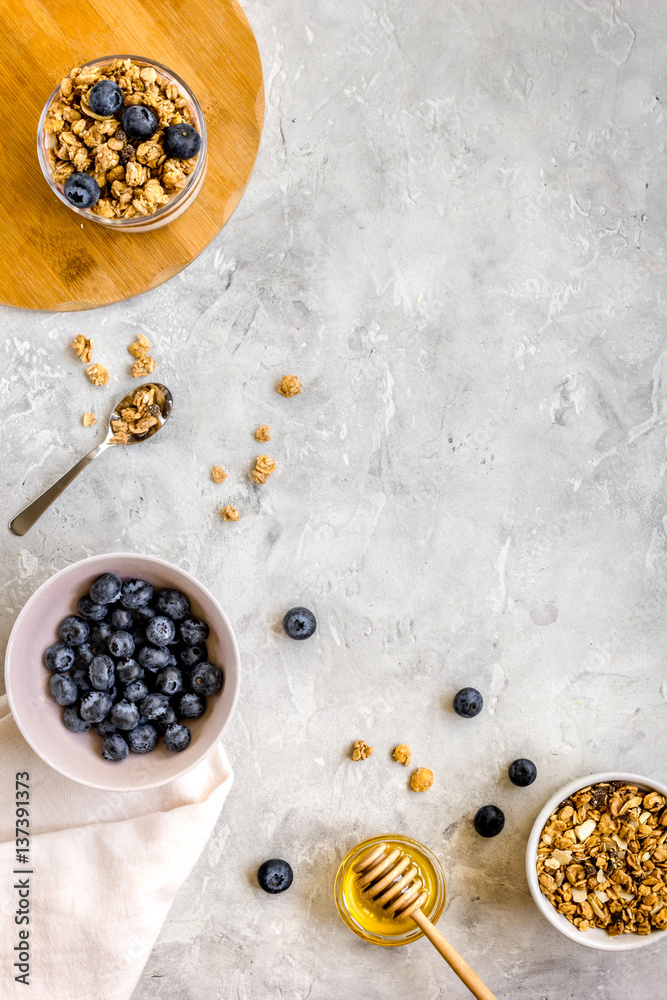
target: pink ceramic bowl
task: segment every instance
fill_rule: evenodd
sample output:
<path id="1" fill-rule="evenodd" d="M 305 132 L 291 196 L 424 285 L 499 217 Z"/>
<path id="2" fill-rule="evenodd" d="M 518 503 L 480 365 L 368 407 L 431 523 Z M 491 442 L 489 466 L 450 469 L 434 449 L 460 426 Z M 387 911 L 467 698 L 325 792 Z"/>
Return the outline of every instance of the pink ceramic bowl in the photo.
<path id="1" fill-rule="evenodd" d="M 130 553 L 110 553 L 89 558 L 68 566 L 47 580 L 30 598 L 17 618 L 10 636 L 5 659 L 5 684 L 12 714 L 25 739 L 46 763 L 70 779 L 95 788 L 117 791 L 133 791 L 155 787 L 180 777 L 200 762 L 220 739 L 236 705 L 239 687 L 239 651 L 230 623 L 214 597 L 190 574 L 158 558 Z M 77 602 L 98 576 L 107 571 L 116 572 L 120 577 L 144 578 L 157 589 L 167 587 L 182 590 L 190 601 L 193 614 L 207 622 L 211 630 L 207 643 L 210 659 L 224 670 L 224 686 L 218 694 L 207 699 L 207 709 L 204 715 L 187 723 L 192 732 L 192 741 L 186 750 L 176 753 L 165 750 L 160 740 L 157 748 L 149 754 L 131 754 L 122 762 L 105 761 L 101 753 L 101 737 L 92 729 L 83 734 L 72 734 L 62 723 L 62 708 L 53 701 L 47 687 L 51 674 L 42 661 L 45 649 L 58 639 L 57 626 L 63 618 L 76 611 Z"/>

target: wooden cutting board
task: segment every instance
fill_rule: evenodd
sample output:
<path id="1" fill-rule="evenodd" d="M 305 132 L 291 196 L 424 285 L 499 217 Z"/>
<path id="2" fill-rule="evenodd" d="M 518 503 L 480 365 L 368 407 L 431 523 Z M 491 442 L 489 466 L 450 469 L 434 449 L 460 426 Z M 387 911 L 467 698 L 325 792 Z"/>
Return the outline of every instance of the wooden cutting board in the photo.
<path id="1" fill-rule="evenodd" d="M 160 285 L 192 261 L 228 221 L 246 188 L 258 150 L 264 114 L 264 93 L 261 63 L 256 41 L 245 16 L 236 0 L 146 0 L 120 4 L 111 0 L 0 0 L 0 34 L 4 56 L 0 62 L 0 302 L 16 307 L 61 311 L 87 309 L 125 299 Z M 180 74 L 196 94 L 204 113 L 208 139 L 208 168 L 202 191 L 183 216 L 164 228 L 144 234 L 111 232 L 70 212 L 51 192 L 41 172 L 36 153 L 36 131 L 41 109 L 52 90 L 71 68 L 95 58 L 118 53 L 129 53 L 154 59 Z"/>

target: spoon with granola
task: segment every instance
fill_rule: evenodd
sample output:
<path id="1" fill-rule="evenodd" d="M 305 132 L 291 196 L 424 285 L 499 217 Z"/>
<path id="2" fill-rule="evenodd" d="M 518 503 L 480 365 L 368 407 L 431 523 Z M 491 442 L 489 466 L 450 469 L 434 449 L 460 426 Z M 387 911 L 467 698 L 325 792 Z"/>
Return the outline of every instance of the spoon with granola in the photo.
<path id="1" fill-rule="evenodd" d="M 108 434 L 105 440 L 86 455 L 71 469 L 55 483 L 14 517 L 8 526 L 18 536 L 24 535 L 47 509 L 84 468 L 109 447 L 115 445 L 132 445 L 153 437 L 164 425 L 172 413 L 173 401 L 170 391 L 163 384 L 151 382 L 136 388 L 117 403 L 110 417 Z"/>

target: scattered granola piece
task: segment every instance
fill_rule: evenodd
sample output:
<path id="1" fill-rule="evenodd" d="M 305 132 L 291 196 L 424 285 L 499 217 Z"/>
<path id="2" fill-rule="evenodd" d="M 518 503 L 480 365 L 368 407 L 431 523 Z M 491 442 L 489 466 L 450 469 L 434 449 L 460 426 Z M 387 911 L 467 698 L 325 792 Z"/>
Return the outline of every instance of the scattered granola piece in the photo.
<path id="1" fill-rule="evenodd" d="M 412 751 L 408 744 L 403 743 L 396 746 L 393 752 L 393 756 L 396 761 L 406 766 L 407 767 L 411 761 Z"/>
<path id="2" fill-rule="evenodd" d="M 127 347 L 130 354 L 137 359 L 144 359 L 148 353 L 151 345 L 147 337 L 143 334 L 139 333 L 136 341 Z"/>
<path id="3" fill-rule="evenodd" d="M 97 423 L 97 419 L 94 414 L 90 412 L 87 412 L 83 414 L 82 422 L 85 427 L 93 426 Z"/>
<path id="4" fill-rule="evenodd" d="M 421 792 L 429 789 L 433 783 L 434 777 L 433 772 L 429 769 L 424 767 L 420 767 L 411 775 L 410 783 L 412 790 L 416 792 Z"/>
<path id="5" fill-rule="evenodd" d="M 84 364 L 89 364 L 92 359 L 92 353 L 93 343 L 92 339 L 87 338 L 81 334 L 76 336 L 71 345 L 77 355 Z"/>
<path id="6" fill-rule="evenodd" d="M 374 748 L 370 746 L 363 740 L 356 740 L 353 745 L 351 757 L 354 761 L 364 760 L 371 756 Z"/>
<path id="7" fill-rule="evenodd" d="M 99 364 L 94 364 L 86 370 L 87 376 L 94 385 L 99 386 L 105 386 L 109 381 L 109 372 L 105 367 Z"/>
<path id="8" fill-rule="evenodd" d="M 211 473 L 213 479 L 215 483 L 219 484 L 223 483 L 226 479 L 228 475 L 224 469 L 220 466 L 214 466 Z"/>
<path id="9" fill-rule="evenodd" d="M 237 508 L 230 504 L 221 509 L 221 515 L 225 521 L 238 521 L 240 518 L 240 514 Z"/>
<path id="10" fill-rule="evenodd" d="M 302 392 L 302 386 L 296 375 L 287 375 L 282 378 L 277 391 L 286 397 L 291 397 Z"/>
<path id="11" fill-rule="evenodd" d="M 135 378 L 144 376 L 150 374 L 155 370 L 156 364 L 151 355 L 148 355 L 135 361 L 132 367 L 132 374 Z"/>
<path id="12" fill-rule="evenodd" d="M 269 476 L 275 471 L 276 465 L 273 459 L 264 455 L 260 455 L 257 459 L 256 465 L 252 473 L 252 477 L 255 482 L 262 484 L 266 483 Z"/>
<path id="13" fill-rule="evenodd" d="M 255 436 L 256 440 L 261 442 L 265 442 L 270 440 L 270 425 L 261 425 L 255 432 Z"/>

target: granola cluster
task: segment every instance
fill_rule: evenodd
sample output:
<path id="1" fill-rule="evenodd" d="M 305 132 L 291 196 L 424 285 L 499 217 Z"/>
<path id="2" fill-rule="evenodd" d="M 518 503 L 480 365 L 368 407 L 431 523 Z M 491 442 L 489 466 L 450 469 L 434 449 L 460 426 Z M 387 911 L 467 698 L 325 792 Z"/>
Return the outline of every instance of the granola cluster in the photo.
<path id="1" fill-rule="evenodd" d="M 146 385 L 135 390 L 130 400 L 130 405 L 120 408 L 120 419 L 111 420 L 113 435 L 109 442 L 117 444 L 127 444 L 131 437 L 143 438 L 147 436 L 161 424 L 162 405 L 164 401 L 155 386 Z"/>
<path id="2" fill-rule="evenodd" d="M 410 784 L 413 791 L 420 792 L 428 790 L 434 782 L 434 775 L 432 770 L 424 767 L 420 767 L 413 772 L 410 780 Z"/>
<path id="3" fill-rule="evenodd" d="M 549 818 L 542 831 L 537 852 L 537 873 L 541 890 L 555 908 L 581 931 L 596 927 L 604 929 L 611 936 L 627 933 L 648 934 L 653 930 L 667 930 L 667 810 L 665 797 L 656 791 L 646 791 L 620 780 L 584 787 L 561 803 Z"/>
<path id="4" fill-rule="evenodd" d="M 394 759 L 399 763 L 400 763 L 407 767 L 411 763 L 412 752 L 410 746 L 405 743 L 401 743 L 394 749 L 393 754 Z"/>
<path id="5" fill-rule="evenodd" d="M 224 482 L 228 476 L 227 472 L 220 466 L 214 466 L 211 471 L 212 479 L 216 484 L 220 484 Z"/>
<path id="6" fill-rule="evenodd" d="M 240 518 L 240 514 L 237 508 L 233 505 L 230 504 L 221 509 L 221 515 L 225 521 L 238 521 Z"/>
<path id="7" fill-rule="evenodd" d="M 364 760 L 371 756 L 374 748 L 366 743 L 364 740 L 355 740 L 353 746 L 351 756 L 354 761 Z"/>
<path id="8" fill-rule="evenodd" d="M 90 366 L 86 371 L 87 376 L 94 386 L 104 386 L 108 383 L 110 378 L 108 369 L 102 365 L 97 363 Z"/>
<path id="9" fill-rule="evenodd" d="M 54 183 L 63 184 L 74 171 L 91 173 L 100 187 L 100 198 L 90 211 L 106 219 L 127 219 L 151 215 L 183 189 L 196 164 L 197 156 L 183 160 L 169 157 L 164 148 L 163 135 L 167 126 L 185 123 L 194 124 L 190 103 L 176 85 L 157 73 L 154 68 L 128 59 L 118 60 L 96 67 L 76 67 L 62 80 L 59 97 L 49 109 L 45 122 L 45 131 L 56 140 L 46 152 Z M 91 113 L 86 98 L 92 87 L 103 78 L 113 80 L 123 92 L 124 104 L 114 117 L 102 118 Z M 157 117 L 158 129 L 152 137 L 144 141 L 128 138 L 121 128 L 119 118 L 125 108 L 131 105 L 142 105 L 151 109 Z"/>
<path id="10" fill-rule="evenodd" d="M 282 377 L 277 389 L 280 394 L 288 398 L 296 395 L 302 393 L 302 387 L 300 381 L 296 375 L 287 375 Z"/>
<path id="11" fill-rule="evenodd" d="M 266 455 L 259 455 L 257 459 L 255 467 L 252 472 L 252 478 L 254 482 L 261 484 L 265 484 L 268 478 L 275 471 L 276 465 L 275 460 Z"/>
<path id="12" fill-rule="evenodd" d="M 92 357 L 93 341 L 81 334 L 78 334 L 74 339 L 71 346 L 83 364 L 90 364 Z"/>

